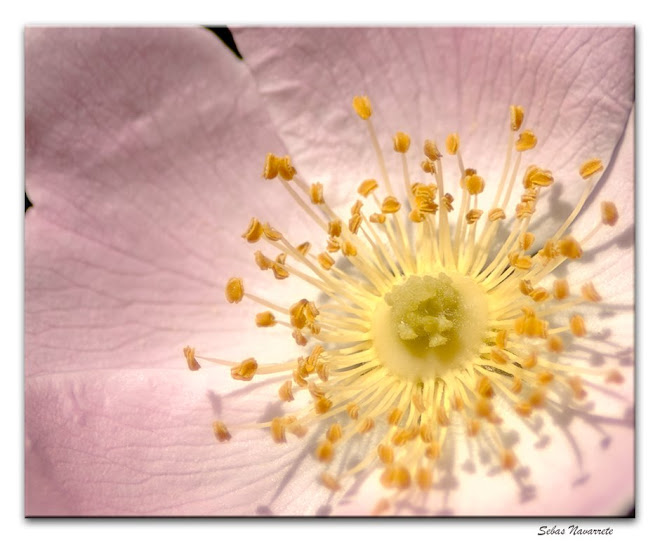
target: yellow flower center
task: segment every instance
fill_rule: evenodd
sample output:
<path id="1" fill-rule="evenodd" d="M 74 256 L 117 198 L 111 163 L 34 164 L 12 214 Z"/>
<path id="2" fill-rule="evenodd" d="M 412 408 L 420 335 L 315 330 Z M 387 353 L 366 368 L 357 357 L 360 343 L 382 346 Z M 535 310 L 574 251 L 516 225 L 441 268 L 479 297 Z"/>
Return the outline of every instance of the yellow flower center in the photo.
<path id="1" fill-rule="evenodd" d="M 404 132 L 395 133 L 392 150 L 400 156 L 404 199 L 395 194 L 371 118 L 373 109 L 367 96 L 354 98 L 354 110 L 365 125 L 375 154 L 379 178 L 363 180 L 356 188 L 357 198 L 348 215 L 342 218 L 327 204 L 322 183 L 308 183 L 294 167 L 291 158 L 267 154 L 262 177 L 280 183 L 298 207 L 327 236 L 325 245 L 316 248 L 310 241 L 292 240 L 269 224 L 252 217 L 243 238 L 250 244 L 261 243 L 266 249 L 254 252 L 257 266 L 278 280 L 299 280 L 317 289 L 317 299 L 282 300 L 250 290 L 241 278 L 228 279 L 225 295 L 229 303 L 254 303 L 256 327 L 280 327 L 302 350 L 297 359 L 263 364 L 250 357 L 240 363 L 195 355 L 194 348 L 183 349 L 189 369 L 200 370 L 197 358 L 231 367 L 230 377 L 246 382 L 261 375 L 281 375 L 277 397 L 284 407 L 301 394 L 308 397 L 307 406 L 268 421 L 234 425 L 215 420 L 212 427 L 218 440 L 226 442 L 240 429 L 268 429 L 275 444 L 286 443 L 289 435 L 304 437 L 310 427 L 323 428 L 315 448 L 317 460 L 327 466 L 319 475 L 320 484 L 337 493 L 354 474 L 379 465 L 384 493 L 414 488 L 422 493 L 430 489 L 448 467 L 443 458 L 444 448 L 461 439 L 476 439 L 482 451 L 491 451 L 504 471 L 516 470 L 520 462 L 505 435 L 505 413 L 525 418 L 546 407 L 580 406 L 586 395 L 582 380 L 601 377 L 606 383 L 621 383 L 621 374 L 562 357 L 565 350 L 589 332 L 584 317 L 575 311 L 581 304 L 598 302 L 601 296 L 590 282 L 577 289 L 566 279 L 550 280 L 549 275 L 567 260 L 579 261 L 585 246 L 603 224 L 613 227 L 619 215 L 613 202 L 602 203 L 602 220 L 592 231 L 577 237 L 565 235 L 587 200 L 603 168 L 601 160 L 590 158 L 576 167 L 585 191 L 560 228 L 547 239 L 537 239 L 529 228 L 537 203 L 554 180 L 551 171 L 531 163 L 521 175 L 522 158 L 538 144 L 534 131 L 525 128 L 523 107 L 510 106 L 507 152 L 495 196 L 487 207 L 479 199 L 488 180 L 464 165 L 458 133 L 446 136 L 445 150 L 460 172 L 453 195 L 443 169 L 443 157 L 434 140 L 425 140 L 416 182 L 407 159 L 412 139 Z M 360 460 L 348 466 L 342 459 L 348 443 L 366 439 L 365 434 L 376 436 Z M 386 511 L 389 502 L 380 500 L 374 512 Z M 516 182 L 521 182 L 518 203 L 513 200 Z"/>

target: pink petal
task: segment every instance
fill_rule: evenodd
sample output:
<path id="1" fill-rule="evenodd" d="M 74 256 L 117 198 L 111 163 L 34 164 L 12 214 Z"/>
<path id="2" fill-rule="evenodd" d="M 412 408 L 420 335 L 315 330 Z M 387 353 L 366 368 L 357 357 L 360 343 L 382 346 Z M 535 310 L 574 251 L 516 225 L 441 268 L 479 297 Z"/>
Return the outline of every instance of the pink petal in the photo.
<path id="1" fill-rule="evenodd" d="M 187 343 L 230 357 L 285 355 L 284 339 L 265 330 L 265 341 L 258 345 L 242 323 L 251 321 L 251 308 L 218 306 L 225 278 L 235 274 L 256 276 L 249 250 L 235 251 L 237 238 L 252 214 L 278 220 L 277 227 L 295 232 L 298 224 L 278 189 L 261 182 L 257 193 L 248 183 L 257 180 L 265 151 L 288 150 L 305 176 L 345 187 L 373 174 L 371 156 L 365 157 L 366 138 L 349 105 L 353 94 L 368 92 L 376 105 L 380 123 L 424 137 L 467 128 L 467 148 L 487 172 L 501 158 L 508 103 L 531 101 L 527 116 L 549 143 L 538 150 L 541 157 L 554 158 L 560 170 L 580 159 L 572 149 L 599 154 L 607 161 L 624 128 L 632 102 L 632 31 L 546 29 L 534 36 L 532 30 L 428 31 L 381 30 L 357 31 L 260 31 L 239 31 L 238 45 L 253 70 L 275 126 L 271 124 L 245 68 L 202 31 L 181 30 L 29 31 L 26 55 L 27 164 L 28 192 L 35 203 L 26 220 L 26 458 L 27 514 L 251 514 L 260 513 L 319 514 L 327 497 L 316 484 L 316 467 L 299 443 L 277 448 L 259 431 L 247 431 L 222 450 L 210 438 L 210 421 L 219 416 L 241 423 L 263 418 L 274 390 L 256 386 L 249 394 L 233 394 L 225 369 L 192 375 L 182 370 L 181 347 Z M 559 484 L 581 473 L 567 454 L 555 455 L 556 440 L 533 463 L 561 458 L 562 480 L 549 470 L 540 476 L 541 498 L 520 506 L 515 487 L 503 491 L 497 477 L 486 481 L 503 496 L 495 502 L 471 499 L 484 477 L 461 477 L 460 492 L 452 497 L 452 513 L 537 514 L 541 511 L 611 511 L 618 504 L 594 502 L 593 497 L 616 488 L 631 496 L 632 434 L 626 427 L 606 454 L 587 457 L 589 468 L 608 469 L 614 460 L 626 463 L 619 479 L 599 484 L 595 476 L 576 490 Z M 379 495 L 369 483 L 332 512 L 356 514 Z M 624 179 L 622 194 L 630 194 L 632 154 L 626 143 L 613 170 Z M 224 391 L 219 408 L 209 395 L 215 389 Z M 629 244 L 617 262 L 632 262 Z M 619 265 L 620 276 L 631 277 L 629 264 Z M 511 66 L 511 47 L 524 58 Z M 630 346 L 629 326 L 619 339 Z M 621 221 L 632 225 L 632 207 Z M 453 127 L 437 129 L 438 118 Z M 556 501 L 563 491 L 571 500 Z"/>
<path id="2" fill-rule="evenodd" d="M 365 153 L 366 136 L 351 107 L 352 96 L 366 94 L 372 99 L 374 121 L 380 132 L 382 146 L 390 148 L 390 136 L 399 129 L 410 133 L 418 155 L 424 138 L 435 138 L 440 144 L 449 132 L 460 132 L 467 164 L 483 172 L 488 181 L 497 174 L 504 155 L 508 106 L 521 103 L 527 111 L 525 126 L 536 130 L 540 143 L 535 159 L 559 174 L 575 171 L 575 164 L 595 154 L 606 162 L 621 136 L 633 101 L 633 28 L 563 28 L 543 27 L 539 28 L 234 28 L 237 45 L 253 72 L 272 117 L 295 160 L 310 179 L 359 180 L 373 176 L 373 161 Z"/>
<path id="3" fill-rule="evenodd" d="M 227 276 L 253 265 L 249 252 L 238 257 L 231 248 L 253 214 L 270 205 L 269 187 L 261 187 L 263 199 L 245 198 L 259 178 L 265 148 L 277 150 L 282 146 L 261 107 L 246 67 L 208 32 L 196 29 L 28 29 L 26 37 L 26 75 L 27 191 L 34 204 L 26 216 L 26 466 L 26 514 L 224 514 L 240 510 L 255 513 L 253 501 L 205 499 L 220 492 L 220 472 L 237 457 L 223 455 L 213 437 L 211 403 L 199 379 L 211 390 L 219 387 L 185 371 L 182 349 L 187 343 L 211 352 L 238 352 L 236 314 L 250 320 L 250 308 L 239 308 L 228 321 L 222 293 Z M 177 464 L 177 481 L 193 478 L 181 496 L 165 467 Z M 194 422 L 198 440 L 177 434 L 184 421 Z M 174 458 L 160 471 L 150 467 L 163 452 Z M 224 383 L 229 380 L 227 367 L 214 374 Z M 141 420 L 138 436 L 131 419 Z M 204 470 L 215 470 L 215 477 L 203 477 Z"/>

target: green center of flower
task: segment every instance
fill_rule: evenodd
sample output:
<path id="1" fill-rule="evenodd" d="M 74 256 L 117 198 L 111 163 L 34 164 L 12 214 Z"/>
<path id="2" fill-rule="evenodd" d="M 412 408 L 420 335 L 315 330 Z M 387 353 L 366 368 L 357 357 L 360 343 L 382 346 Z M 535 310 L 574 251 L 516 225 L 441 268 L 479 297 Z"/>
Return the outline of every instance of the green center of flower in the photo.
<path id="1" fill-rule="evenodd" d="M 411 276 L 391 290 L 376 307 L 372 329 L 375 349 L 382 364 L 398 375 L 412 379 L 445 376 L 449 370 L 464 367 L 478 355 L 486 333 L 488 314 L 488 300 L 483 288 L 466 276 L 440 273 L 436 276 Z"/>
<path id="2" fill-rule="evenodd" d="M 453 321 L 460 321 L 461 317 L 459 304 L 460 298 L 458 291 L 454 288 L 450 279 L 446 274 L 442 273 L 437 277 L 425 276 L 412 276 L 403 284 L 394 287 L 392 291 L 385 296 L 385 301 L 391 308 L 391 318 L 399 336 L 409 347 L 415 349 L 432 348 L 445 345 L 456 337 L 456 330 Z"/>

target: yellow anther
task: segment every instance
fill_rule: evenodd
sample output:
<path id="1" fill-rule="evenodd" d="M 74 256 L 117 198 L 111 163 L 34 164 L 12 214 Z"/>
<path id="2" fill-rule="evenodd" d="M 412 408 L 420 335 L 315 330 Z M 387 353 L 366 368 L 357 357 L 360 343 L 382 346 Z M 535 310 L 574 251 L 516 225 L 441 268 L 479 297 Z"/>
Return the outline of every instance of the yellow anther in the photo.
<path id="1" fill-rule="evenodd" d="M 523 186 L 527 189 L 535 187 L 546 187 L 551 185 L 554 181 L 554 179 L 551 171 L 542 169 L 535 165 L 532 165 L 527 168 L 523 178 Z"/>
<path id="2" fill-rule="evenodd" d="M 491 361 L 497 364 L 505 364 L 509 362 L 509 359 L 505 352 L 497 348 L 493 348 L 491 351 Z"/>
<path id="3" fill-rule="evenodd" d="M 261 224 L 256 218 L 252 218 L 248 227 L 246 231 L 241 236 L 250 243 L 255 243 L 260 239 L 263 232 L 263 229 Z"/>
<path id="4" fill-rule="evenodd" d="M 319 362 L 316 367 L 316 371 L 318 376 L 322 381 L 327 382 L 328 380 L 328 365 L 324 362 Z"/>
<path id="5" fill-rule="evenodd" d="M 518 219 L 530 218 L 533 214 L 535 210 L 535 203 L 531 201 L 523 202 L 517 205 L 515 209 L 515 214 Z"/>
<path id="6" fill-rule="evenodd" d="M 413 394 L 411 399 L 413 404 L 419 413 L 424 413 L 426 410 L 426 408 L 423 401 L 422 395 L 418 392 L 414 394 Z"/>
<path id="7" fill-rule="evenodd" d="M 371 108 L 371 104 L 369 98 L 365 95 L 363 96 L 355 96 L 353 99 L 353 107 L 355 111 L 361 119 L 366 120 L 370 118 L 372 112 Z"/>
<path id="8" fill-rule="evenodd" d="M 226 298 L 229 303 L 239 303 L 243 299 L 244 293 L 244 289 L 242 279 L 238 278 L 230 278 L 227 283 L 225 290 L 225 294 Z"/>
<path id="9" fill-rule="evenodd" d="M 522 294 L 526 296 L 530 295 L 533 290 L 533 286 L 530 280 L 520 280 L 519 283 L 519 289 Z"/>
<path id="10" fill-rule="evenodd" d="M 432 174 L 436 173 L 436 167 L 434 163 L 429 160 L 425 160 L 420 163 L 421 168 L 425 173 L 429 173 Z"/>
<path id="11" fill-rule="evenodd" d="M 587 300 L 593 302 L 601 302 L 602 298 L 594 286 L 591 282 L 589 282 L 582 286 L 581 291 L 583 297 Z"/>
<path id="12" fill-rule="evenodd" d="M 609 371 L 606 377 L 605 381 L 608 383 L 621 384 L 624 380 L 623 376 L 618 370 L 614 369 L 610 371 Z"/>
<path id="13" fill-rule="evenodd" d="M 258 327 L 270 327 L 276 325 L 276 319 L 274 314 L 269 311 L 265 311 L 267 312 L 262 312 L 258 313 L 255 317 L 255 322 Z"/>
<path id="14" fill-rule="evenodd" d="M 474 195 L 482 193 L 484 189 L 485 185 L 484 179 L 478 175 L 471 175 L 465 178 L 465 186 L 469 194 Z"/>
<path id="15" fill-rule="evenodd" d="M 393 145 L 394 151 L 401 153 L 406 153 L 410 146 L 410 137 L 408 134 L 398 131 L 393 138 Z"/>
<path id="16" fill-rule="evenodd" d="M 327 439 L 332 443 L 335 443 L 341 439 L 342 435 L 342 430 L 341 426 L 337 423 L 333 423 L 327 431 L 326 434 Z"/>
<path id="17" fill-rule="evenodd" d="M 301 299 L 301 300 L 292 305 L 289 310 L 290 316 L 290 321 L 292 325 L 296 328 L 301 329 L 307 324 L 307 319 L 305 311 L 306 306 L 309 302 L 305 299 Z"/>
<path id="18" fill-rule="evenodd" d="M 532 412 L 532 407 L 530 403 L 525 401 L 520 401 L 522 402 L 517 403 L 514 408 L 517 414 L 523 417 L 529 417 Z"/>
<path id="19" fill-rule="evenodd" d="M 328 398 L 324 397 L 319 397 L 315 402 L 315 410 L 317 414 L 323 414 L 329 411 L 333 404 Z"/>
<path id="20" fill-rule="evenodd" d="M 310 195 L 310 199 L 312 203 L 317 205 L 322 204 L 325 202 L 323 194 L 323 185 L 320 183 L 313 183 L 310 187 L 309 191 Z"/>
<path id="21" fill-rule="evenodd" d="M 292 336 L 298 346 L 303 346 L 303 347 L 307 345 L 307 340 L 306 338 L 299 329 L 294 329 L 292 333 Z"/>
<path id="22" fill-rule="evenodd" d="M 330 236 L 337 237 L 341 235 L 342 227 L 342 221 L 339 219 L 335 219 L 330 221 L 329 220 L 327 231 Z"/>
<path id="23" fill-rule="evenodd" d="M 517 464 L 517 460 L 515 455 L 512 450 L 508 449 L 503 449 L 500 453 L 500 464 L 503 469 L 509 471 L 513 470 Z"/>
<path id="24" fill-rule="evenodd" d="M 447 136 L 445 143 L 448 154 L 452 155 L 456 155 L 459 149 L 460 145 L 460 139 L 458 133 L 452 133 Z"/>
<path id="25" fill-rule="evenodd" d="M 223 422 L 217 420 L 213 422 L 213 430 L 216 438 L 221 442 L 229 441 L 231 439 L 231 435 L 228 430 L 226 426 Z"/>
<path id="26" fill-rule="evenodd" d="M 272 241 L 278 241 L 282 239 L 282 234 L 267 223 L 262 223 L 263 232 L 264 236 L 268 239 Z"/>
<path id="27" fill-rule="evenodd" d="M 287 181 L 291 180 L 297 172 L 291 163 L 291 160 L 289 156 L 285 156 L 280 159 L 278 165 L 278 173 L 281 178 Z"/>
<path id="28" fill-rule="evenodd" d="M 425 155 L 429 160 L 433 161 L 437 161 L 442 156 L 439 151 L 435 142 L 431 140 L 425 140 L 423 150 Z"/>
<path id="29" fill-rule="evenodd" d="M 469 437 L 473 437 L 477 435 L 479 433 L 481 426 L 480 421 L 476 419 L 470 419 L 467 421 L 466 428 L 467 434 Z"/>
<path id="30" fill-rule="evenodd" d="M 492 412 L 492 406 L 487 398 L 482 397 L 477 400 L 474 408 L 475 412 L 478 417 L 486 418 L 490 416 Z"/>
<path id="31" fill-rule="evenodd" d="M 307 301 L 307 302 L 304 306 L 304 311 L 306 316 L 309 321 L 313 321 L 319 314 L 319 311 L 314 302 L 311 302 Z"/>
<path id="32" fill-rule="evenodd" d="M 433 434 L 432 425 L 425 423 L 420 426 L 419 433 L 420 439 L 425 443 L 431 443 L 433 440 Z"/>
<path id="33" fill-rule="evenodd" d="M 272 268 L 274 277 L 279 280 L 282 280 L 288 278 L 290 274 L 283 266 L 282 264 L 278 263 L 274 263 Z"/>
<path id="34" fill-rule="evenodd" d="M 385 198 L 382 204 L 382 208 L 381 209 L 382 213 L 387 214 L 396 213 L 401 207 L 401 205 L 397 199 L 393 196 L 389 196 Z"/>
<path id="35" fill-rule="evenodd" d="M 515 145 L 517 151 L 521 152 L 533 149 L 537 143 L 537 139 L 534 133 L 530 130 L 526 130 L 521 132 Z"/>
<path id="36" fill-rule="evenodd" d="M 382 485 L 386 488 L 395 488 L 400 490 L 404 490 L 410 486 L 411 480 L 409 471 L 403 465 L 393 465 L 385 468 L 380 480 Z"/>
<path id="37" fill-rule="evenodd" d="M 491 383 L 489 379 L 484 376 L 480 376 L 477 382 L 477 387 L 476 387 L 478 394 L 484 397 L 489 398 L 494 396 L 494 390 Z"/>
<path id="38" fill-rule="evenodd" d="M 538 253 L 541 257 L 545 259 L 550 260 L 554 258 L 559 255 L 559 251 L 556 243 L 549 239 L 545 244 L 542 250 Z"/>
<path id="39" fill-rule="evenodd" d="M 548 371 L 543 371 L 538 374 L 537 379 L 538 384 L 543 386 L 548 384 L 554 380 L 554 374 Z"/>
<path id="40" fill-rule="evenodd" d="M 251 381 L 256 372 L 258 367 L 257 361 L 253 358 L 248 358 L 232 368 L 231 369 L 231 375 L 233 379 L 244 381 Z"/>
<path id="41" fill-rule="evenodd" d="M 368 179 L 363 181 L 358 188 L 358 193 L 362 196 L 366 198 L 370 193 L 378 187 L 378 182 L 374 179 Z"/>
<path id="42" fill-rule="evenodd" d="M 563 351 L 564 346 L 563 341 L 561 337 L 557 335 L 552 335 L 548 337 L 547 344 L 548 349 L 550 352 L 559 353 Z"/>
<path id="43" fill-rule="evenodd" d="M 357 214 L 353 214 L 349 220 L 348 226 L 351 233 L 356 234 L 361 224 L 362 220 L 362 216 L 363 215 L 355 213 Z"/>
<path id="44" fill-rule="evenodd" d="M 505 349 L 507 345 L 508 335 L 508 330 L 499 330 L 497 333 L 495 342 L 497 347 L 501 349 Z"/>
<path id="45" fill-rule="evenodd" d="M 578 337 L 582 337 L 586 335 L 586 327 L 584 319 L 580 314 L 575 314 L 570 317 L 569 323 L 570 329 L 573 334 Z"/>
<path id="46" fill-rule="evenodd" d="M 558 241 L 558 249 L 560 254 L 565 257 L 571 259 L 580 259 L 583 253 L 581 246 L 573 237 L 569 236 Z"/>
<path id="47" fill-rule="evenodd" d="M 465 180 L 466 178 L 477 174 L 477 170 L 473 168 L 465 168 L 464 172 L 464 176 L 461 180 L 461 188 L 465 188 Z"/>
<path id="48" fill-rule="evenodd" d="M 292 372 L 293 381 L 299 386 L 302 388 L 306 388 L 308 384 L 308 383 L 303 377 L 300 373 L 299 369 L 294 369 Z"/>
<path id="49" fill-rule="evenodd" d="M 613 202 L 607 201 L 603 201 L 601 204 L 601 213 L 602 223 L 609 226 L 614 226 L 617 222 L 619 217 L 618 212 L 616 206 Z"/>
<path id="50" fill-rule="evenodd" d="M 583 389 L 582 381 L 579 376 L 572 376 L 567 379 L 567 382 L 571 389 L 573 393 L 575 399 L 580 400 L 584 399 L 587 395 L 587 392 Z"/>
<path id="51" fill-rule="evenodd" d="M 393 463 L 394 459 L 394 452 L 392 448 L 388 445 L 380 443 L 377 448 L 377 451 L 379 458 L 384 464 L 388 465 Z"/>
<path id="52" fill-rule="evenodd" d="M 329 490 L 333 492 L 336 492 L 342 489 L 337 479 L 328 473 L 324 471 L 320 476 L 321 483 Z"/>
<path id="53" fill-rule="evenodd" d="M 271 437 L 275 443 L 286 443 L 285 427 L 285 423 L 284 418 L 280 417 L 274 417 L 271 422 Z"/>
<path id="54" fill-rule="evenodd" d="M 313 370 L 319 360 L 320 355 L 325 351 L 322 345 L 316 344 L 313 349 L 307 360 L 311 368 L 309 371 Z M 318 313 L 315 314 L 318 315 Z"/>
<path id="55" fill-rule="evenodd" d="M 511 265 L 512 266 L 518 269 L 525 270 L 529 270 L 532 265 L 532 261 L 530 257 L 526 255 L 520 255 L 519 251 L 514 251 L 507 256 Z"/>
<path id="56" fill-rule="evenodd" d="M 529 232 L 526 232 L 519 237 L 519 247 L 524 251 L 528 250 L 531 247 L 535 240 L 535 235 Z"/>
<path id="57" fill-rule="evenodd" d="M 371 516 L 378 516 L 386 512 L 390 507 L 390 502 L 386 498 L 382 498 L 382 499 L 378 501 L 371 512 Z"/>
<path id="58" fill-rule="evenodd" d="M 352 420 L 357 420 L 359 416 L 359 407 L 356 403 L 350 402 L 346 407 L 346 409 L 347 413 Z"/>
<path id="59" fill-rule="evenodd" d="M 424 453 L 426 457 L 431 460 L 436 460 L 440 455 L 441 450 L 438 442 L 431 442 L 425 449 Z"/>
<path id="60" fill-rule="evenodd" d="M 478 209 L 472 209 L 467 212 L 465 217 L 468 225 L 474 224 L 477 221 L 479 220 L 483 213 L 483 211 Z"/>
<path id="61" fill-rule="evenodd" d="M 292 389 L 292 381 L 287 379 L 280 387 L 278 391 L 278 395 L 281 401 L 289 402 L 294 400 Z"/>
<path id="62" fill-rule="evenodd" d="M 353 243 L 352 243 L 348 240 L 344 240 L 342 243 L 342 247 L 341 247 L 343 255 L 348 257 L 352 257 L 357 255 L 357 249 Z"/>
<path id="63" fill-rule="evenodd" d="M 338 239 L 334 237 L 330 237 L 327 242 L 326 246 L 326 250 L 330 253 L 338 252 L 341 248 L 341 244 L 339 240 Z"/>
<path id="64" fill-rule="evenodd" d="M 198 371 L 201 367 L 197 361 L 195 357 L 195 349 L 188 346 L 186 346 L 183 350 L 184 355 L 186 359 L 187 364 L 190 371 Z"/>
<path id="65" fill-rule="evenodd" d="M 430 490 L 433 481 L 432 476 L 432 471 L 427 468 L 419 467 L 415 474 L 415 481 L 420 489 L 423 491 L 427 491 Z"/>
<path id="66" fill-rule="evenodd" d="M 553 295 L 557 300 L 561 300 L 567 298 L 570 293 L 568 282 L 566 279 L 556 279 L 553 284 Z"/>
<path id="67" fill-rule="evenodd" d="M 545 288 L 539 287 L 532 291 L 529 295 L 535 302 L 540 303 L 545 301 L 550 298 L 550 294 Z"/>
<path id="68" fill-rule="evenodd" d="M 445 209 L 449 212 L 453 211 L 453 206 L 452 204 L 454 200 L 453 196 L 450 193 L 446 193 L 441 199 L 441 201 Z"/>
<path id="69" fill-rule="evenodd" d="M 401 409 L 395 407 L 389 412 L 388 417 L 388 424 L 395 426 L 398 425 L 403 415 L 403 413 Z"/>
<path id="70" fill-rule="evenodd" d="M 494 222 L 498 220 L 503 220 L 506 216 L 504 210 L 500 208 L 495 208 L 490 210 L 488 214 L 488 218 L 490 222 Z"/>
<path id="71" fill-rule="evenodd" d="M 528 400 L 532 407 L 542 407 L 545 403 L 545 392 L 541 389 L 534 389 L 530 394 Z"/>
<path id="72" fill-rule="evenodd" d="M 518 394 L 522 391 L 523 385 L 521 378 L 518 376 L 514 376 L 510 389 L 514 394 Z"/>
<path id="73" fill-rule="evenodd" d="M 439 407 L 436 413 L 436 419 L 437 423 L 441 426 L 448 426 L 449 422 L 449 417 L 444 407 Z"/>
<path id="74" fill-rule="evenodd" d="M 532 187 L 524 190 L 524 191 L 521 197 L 521 203 L 526 203 L 535 206 L 540 191 L 540 187 Z"/>
<path id="75" fill-rule="evenodd" d="M 513 132 L 518 131 L 520 128 L 524 119 L 524 110 L 522 106 L 518 105 L 510 105 L 510 127 Z"/>
<path id="76" fill-rule="evenodd" d="M 362 434 L 365 434 L 372 430 L 374 426 L 374 422 L 372 418 L 368 417 L 365 417 L 359 424 L 357 428 L 357 431 Z"/>
<path id="77" fill-rule="evenodd" d="M 464 402 L 461 396 L 457 393 L 453 395 L 450 401 L 450 403 L 452 407 L 455 411 L 460 411 L 462 410 L 464 406 Z"/>
<path id="78" fill-rule="evenodd" d="M 326 252 L 325 252 L 318 254 L 317 259 L 319 263 L 325 270 L 329 270 L 334 264 L 335 263 L 334 259 Z"/>
<path id="79" fill-rule="evenodd" d="M 533 352 L 528 355 L 522 359 L 522 364 L 521 362 L 522 367 L 526 369 L 530 369 L 537 365 L 538 361 L 537 353 Z"/>
<path id="80" fill-rule="evenodd" d="M 278 174 L 279 165 L 280 159 L 275 155 L 271 153 L 267 153 L 264 166 L 263 175 L 264 179 L 274 179 Z"/>
<path id="81" fill-rule="evenodd" d="M 422 212 L 418 209 L 413 209 L 409 214 L 409 218 L 412 222 L 416 223 L 420 223 L 424 221 L 424 213 Z"/>
<path id="82" fill-rule="evenodd" d="M 264 256 L 261 251 L 256 251 L 254 254 L 256 263 L 261 270 L 267 270 L 272 268 L 274 264 L 272 260 Z"/>
<path id="83" fill-rule="evenodd" d="M 530 337 L 538 337 L 543 338 L 547 337 L 547 322 L 532 316 L 533 317 L 526 317 L 524 323 L 523 335 Z"/>
<path id="84" fill-rule="evenodd" d="M 352 207 L 351 208 L 350 213 L 351 211 L 351 215 L 359 215 L 364 204 L 361 200 L 356 200 Z"/>
<path id="85" fill-rule="evenodd" d="M 588 179 L 598 172 L 603 170 L 603 165 L 601 160 L 596 158 L 592 158 L 584 162 L 581 166 L 579 170 L 580 175 L 584 180 Z"/>

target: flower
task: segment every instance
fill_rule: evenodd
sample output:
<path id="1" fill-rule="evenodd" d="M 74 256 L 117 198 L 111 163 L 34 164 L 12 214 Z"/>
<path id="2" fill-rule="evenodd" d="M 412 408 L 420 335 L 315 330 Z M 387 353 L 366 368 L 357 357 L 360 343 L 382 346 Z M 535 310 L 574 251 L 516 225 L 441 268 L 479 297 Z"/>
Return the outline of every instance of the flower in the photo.
<path id="1" fill-rule="evenodd" d="M 355 202 L 354 184 L 373 175 L 367 138 L 349 103 L 356 93 L 368 92 L 378 125 L 410 133 L 413 147 L 426 138 L 458 131 L 466 153 L 488 184 L 505 153 L 501 124 L 510 104 L 524 104 L 539 141 L 533 161 L 551 168 L 557 187 L 538 205 L 548 231 L 558 224 L 555 209 L 577 201 L 581 190 L 574 171 L 585 158 L 600 156 L 607 170 L 595 196 L 616 202 L 621 218 L 617 237 L 599 237 L 570 275 L 572 281 L 593 280 L 612 311 L 596 312 L 599 335 L 588 343 L 584 354 L 615 365 L 632 356 L 630 227 L 632 223 L 632 29 L 596 29 L 240 30 L 235 34 L 246 63 L 232 57 L 204 31 L 189 29 L 28 30 L 26 41 L 26 187 L 35 204 L 26 217 L 26 504 L 27 514 L 273 514 L 368 513 L 381 494 L 377 473 L 359 482 L 340 500 L 319 489 L 317 463 L 301 440 L 278 448 L 257 431 L 237 432 L 229 443 L 213 443 L 210 422 L 222 418 L 232 432 L 231 421 L 270 420 L 283 408 L 274 398 L 281 381 L 231 381 L 227 369 L 186 374 L 176 353 L 186 342 L 207 353 L 218 350 L 228 360 L 285 358 L 298 348 L 274 329 L 246 330 L 255 308 L 221 304 L 222 282 L 232 275 L 263 282 L 239 236 L 251 216 L 287 232 L 305 231 L 281 189 L 258 180 L 265 153 L 288 154 L 305 177 L 325 184 L 325 197 L 340 209 Z M 520 494 L 514 479 L 488 475 L 478 458 L 454 468 L 452 483 L 434 491 L 421 510 L 402 507 L 400 513 L 513 514 L 587 514 L 620 512 L 632 494 L 632 433 L 624 412 L 633 395 L 629 366 L 623 388 L 603 391 L 623 398 L 604 406 L 597 389 L 589 391 L 598 410 L 559 413 L 544 425 L 538 440 L 522 437 L 516 452 L 531 472 L 522 482 L 535 491 Z M 301 298 L 299 287 L 283 281 L 281 299 Z M 587 208 L 574 227 L 581 233 L 595 223 Z"/>

